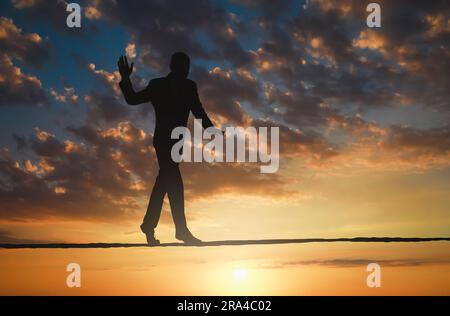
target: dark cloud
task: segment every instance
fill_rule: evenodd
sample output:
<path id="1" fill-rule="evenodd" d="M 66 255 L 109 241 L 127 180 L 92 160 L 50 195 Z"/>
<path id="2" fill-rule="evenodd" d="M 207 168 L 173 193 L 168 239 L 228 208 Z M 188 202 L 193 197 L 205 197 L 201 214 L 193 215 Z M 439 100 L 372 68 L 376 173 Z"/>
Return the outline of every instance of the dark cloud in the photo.
<path id="1" fill-rule="evenodd" d="M 12 6 L 16 9 L 23 10 L 31 12 L 34 17 L 44 18 L 52 23 L 59 28 L 66 25 L 67 11 L 66 13 L 67 2 L 62 0 L 11 0 Z"/>
<path id="2" fill-rule="evenodd" d="M 0 243 L 9 244 L 35 244 L 44 243 L 48 243 L 51 241 L 46 240 L 26 239 L 22 238 L 18 238 L 13 235 L 9 232 L 5 231 L 0 231 Z"/>
<path id="3" fill-rule="evenodd" d="M 0 170 L 0 207 L 2 218 L 13 220 L 48 217 L 73 218 L 83 219 L 92 218 L 106 220 L 111 222 L 143 212 L 143 206 L 138 203 L 146 200 L 158 170 L 156 159 L 152 145 L 152 135 L 146 133 L 128 121 L 123 121 L 109 128 L 97 128 L 87 125 L 68 127 L 67 131 L 74 136 L 76 140 L 60 139 L 44 130 L 36 129 L 35 134 L 29 141 L 31 151 L 28 155 L 31 160 L 16 160 L 13 153 L 7 150 L 1 151 Z M 285 187 L 285 182 L 278 174 L 260 174 L 259 164 L 238 164 L 234 163 L 212 164 L 182 164 L 187 200 L 192 201 L 219 195 L 237 192 L 246 195 L 260 195 L 292 198 L 296 194 Z"/>
<path id="4" fill-rule="evenodd" d="M 241 195 L 263 195 L 267 197 L 272 196 L 282 199 L 289 195 L 293 196 L 294 192 L 285 187 L 286 184 L 278 174 L 260 174 L 260 164 L 245 164 L 227 163 L 205 164 L 199 165 L 197 164 L 187 163 L 182 165 L 182 170 L 184 179 L 186 194 L 188 201 L 210 198 L 214 196 L 219 196 L 225 194 L 235 193 Z"/>
<path id="5" fill-rule="evenodd" d="M 2 52 L 0 55 L 0 106 L 11 105 L 17 105 L 40 106 L 48 103 L 48 98 L 40 80 L 37 77 L 23 73 L 21 67 L 14 65 L 16 60 L 27 66 L 40 66 L 50 58 L 50 46 L 48 41 L 43 39 L 36 33 L 23 34 L 21 29 L 16 26 L 11 19 L 0 17 L 0 49 Z"/>
<path id="6" fill-rule="evenodd" d="M 16 144 L 16 147 L 19 152 L 27 147 L 27 144 L 26 137 L 25 137 L 21 135 L 13 134 L 13 139 Z"/>
<path id="7" fill-rule="evenodd" d="M 237 5 L 243 6 L 256 11 L 261 11 L 262 15 L 269 20 L 273 20 L 280 16 L 286 14 L 291 13 L 291 9 L 293 8 L 295 1 L 289 0 L 281 0 L 276 2 L 269 0 L 232 0 L 231 2 Z"/>
<path id="8" fill-rule="evenodd" d="M 31 147 L 36 154 L 43 157 L 57 157 L 63 154 L 65 149 L 65 145 L 58 140 L 55 136 L 46 132 L 36 129 L 36 136 L 31 143 Z"/>
<path id="9" fill-rule="evenodd" d="M 382 267 L 410 267 L 425 266 L 441 264 L 446 265 L 450 264 L 450 262 L 444 260 L 440 261 L 423 259 L 374 259 L 366 258 L 368 259 L 358 258 L 351 258 L 349 259 L 341 259 L 319 260 L 304 260 L 283 262 L 274 264 L 264 265 L 263 264 L 263 268 L 284 268 L 294 266 L 324 266 L 337 268 L 344 267 L 365 267 L 371 263 L 376 263 Z"/>
<path id="10" fill-rule="evenodd" d="M 5 54 L 0 54 L 0 106 L 20 105 L 39 106 L 47 104 L 48 100 L 45 90 L 43 89 L 41 81 L 35 76 L 24 74 L 19 67 L 14 66 L 10 58 Z"/>
<path id="11" fill-rule="evenodd" d="M 402 150 L 415 149 L 417 150 L 416 154 L 421 153 L 424 155 L 445 155 L 450 154 L 450 126 L 439 128 L 435 128 L 423 130 L 402 126 L 392 126 L 389 130 L 388 136 L 383 140 L 382 145 L 386 148 L 394 150 Z"/>
<path id="12" fill-rule="evenodd" d="M 53 98 L 57 101 L 63 103 L 67 103 L 72 105 L 76 105 L 78 104 L 79 96 L 75 93 L 75 89 L 72 87 L 65 84 L 64 83 L 63 91 L 59 92 L 52 88 L 50 89 L 50 93 Z"/>
<path id="13" fill-rule="evenodd" d="M 85 97 L 85 101 L 88 106 L 88 121 L 95 124 L 102 123 L 116 123 L 129 117 L 130 111 L 130 107 L 123 104 L 115 97 L 110 95 L 103 94 L 95 92 L 91 92 L 90 94 Z"/>
<path id="14" fill-rule="evenodd" d="M 199 88 L 199 92 L 202 101 L 208 111 L 220 116 L 229 123 L 234 123 L 240 125 L 245 125 L 248 120 L 248 115 L 242 107 L 240 103 L 247 102 L 255 106 L 261 102 L 259 83 L 254 79 L 245 78 L 242 74 L 239 74 L 239 70 L 235 71 L 222 69 L 218 67 L 214 68 L 209 71 L 203 68 L 197 67 L 192 71 L 192 78 L 196 80 Z"/>
<path id="15" fill-rule="evenodd" d="M 10 0 L 14 9 L 21 10 L 27 14 L 27 18 L 33 21 L 41 23 L 49 24 L 56 30 L 70 36 L 83 36 L 95 33 L 96 29 L 84 16 L 90 15 L 89 13 L 83 10 L 84 15 L 81 20 L 82 27 L 79 28 L 75 27 L 70 29 L 67 25 L 67 18 L 70 13 L 66 11 L 67 5 L 72 1 L 56 0 Z M 76 1 L 83 9 L 88 1 L 82 0 Z"/>
<path id="16" fill-rule="evenodd" d="M 131 34 L 143 52 L 143 59 L 148 65 L 162 69 L 168 62 L 169 55 L 177 51 L 184 51 L 195 58 L 218 59 L 225 59 L 231 61 L 235 66 L 240 66 L 250 62 L 250 54 L 245 51 L 229 27 L 230 17 L 226 11 L 220 8 L 214 7 L 212 3 L 204 0 L 191 2 L 181 1 L 133 1 L 90 1 L 90 6 L 100 13 L 102 18 L 123 25 Z M 206 47 L 201 40 L 202 35 L 210 40 L 212 45 Z"/>
<path id="17" fill-rule="evenodd" d="M 13 154 L 7 150 L 1 150 L 0 169 L 0 201 L 2 218 L 11 220 L 51 216 L 65 218 L 101 218 L 113 221 L 126 215 L 132 216 L 138 209 L 138 198 L 148 193 L 149 185 L 157 170 L 151 145 L 152 137 L 128 122 L 122 122 L 114 127 L 102 130 L 91 130 L 85 127 L 70 129 L 77 135 L 83 136 L 84 144 L 66 140 L 60 140 L 48 133 L 38 129 L 31 145 L 33 160 L 16 161 Z M 90 137 L 93 133 L 97 137 Z"/>
<path id="18" fill-rule="evenodd" d="M 37 66 L 41 66 L 43 62 L 47 61 L 50 56 L 50 45 L 48 40 L 40 37 L 37 33 L 23 34 L 21 29 L 16 26 L 10 18 L 0 17 L 0 50 L 10 58 L 19 60 L 27 65 Z"/>
<path id="19" fill-rule="evenodd" d="M 449 58 L 448 35 L 449 4 L 440 1 L 435 4 L 425 5 L 421 2 L 385 1 L 381 3 L 382 9 L 383 25 L 382 29 L 368 29 L 365 24 L 367 13 L 365 9 L 366 2 L 352 1 L 335 2 L 334 1 L 309 1 L 309 5 L 284 23 L 268 24 L 264 25 L 267 37 L 261 37 L 261 48 L 255 52 L 254 65 L 259 72 L 258 80 L 267 80 L 267 87 L 274 87 L 268 95 L 268 105 L 280 111 L 273 113 L 269 108 L 266 113 L 303 129 L 309 126 L 319 128 L 331 121 L 342 120 L 351 111 L 364 111 L 371 108 L 396 107 L 415 103 L 449 113 L 448 92 L 449 76 L 447 71 Z"/>

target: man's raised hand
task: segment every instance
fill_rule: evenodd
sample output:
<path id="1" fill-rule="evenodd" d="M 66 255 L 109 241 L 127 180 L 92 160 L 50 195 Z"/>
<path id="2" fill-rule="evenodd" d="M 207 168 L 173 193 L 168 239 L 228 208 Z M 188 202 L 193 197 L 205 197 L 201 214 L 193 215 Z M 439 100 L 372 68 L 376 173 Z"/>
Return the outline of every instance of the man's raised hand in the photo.
<path id="1" fill-rule="evenodd" d="M 131 67 L 128 63 L 127 57 L 122 55 L 121 55 L 118 61 L 118 67 L 122 80 L 126 80 L 129 79 L 134 67 L 134 63 L 131 63 Z"/>

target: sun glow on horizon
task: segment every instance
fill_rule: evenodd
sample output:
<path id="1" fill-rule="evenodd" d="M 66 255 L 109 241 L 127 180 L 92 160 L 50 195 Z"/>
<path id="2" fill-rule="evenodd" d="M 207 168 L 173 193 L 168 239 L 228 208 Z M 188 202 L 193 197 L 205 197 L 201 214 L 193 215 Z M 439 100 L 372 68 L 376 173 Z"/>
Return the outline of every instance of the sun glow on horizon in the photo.
<path id="1" fill-rule="evenodd" d="M 245 281 L 247 278 L 247 270 L 242 268 L 235 268 L 233 272 L 233 276 L 236 281 Z"/>

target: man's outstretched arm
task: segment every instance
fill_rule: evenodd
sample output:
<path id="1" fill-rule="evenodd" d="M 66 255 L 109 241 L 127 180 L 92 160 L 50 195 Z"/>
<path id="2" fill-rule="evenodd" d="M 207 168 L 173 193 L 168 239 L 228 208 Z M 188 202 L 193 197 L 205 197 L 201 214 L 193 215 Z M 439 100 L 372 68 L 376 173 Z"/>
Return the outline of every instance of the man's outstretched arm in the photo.
<path id="1" fill-rule="evenodd" d="M 195 118 L 202 119 L 202 124 L 204 129 L 214 126 L 204 109 L 198 95 L 197 87 L 195 83 L 193 83 L 194 94 L 194 98 L 191 110 Z"/>
<path id="2" fill-rule="evenodd" d="M 150 93 L 150 84 L 144 90 L 137 92 L 134 91 L 130 78 L 132 72 L 134 67 L 133 63 L 129 67 L 127 59 L 124 55 L 119 58 L 118 65 L 119 71 L 121 75 L 121 80 L 119 84 L 122 92 L 127 103 L 131 105 L 137 105 L 142 103 L 149 102 L 151 98 Z"/>

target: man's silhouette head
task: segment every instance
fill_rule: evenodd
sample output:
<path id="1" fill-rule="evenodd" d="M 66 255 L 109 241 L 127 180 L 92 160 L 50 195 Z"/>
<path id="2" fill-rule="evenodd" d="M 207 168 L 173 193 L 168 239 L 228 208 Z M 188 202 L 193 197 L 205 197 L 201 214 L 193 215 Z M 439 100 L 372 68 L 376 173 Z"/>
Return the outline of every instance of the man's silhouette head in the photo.
<path id="1" fill-rule="evenodd" d="M 188 55 L 182 52 L 177 52 L 172 55 L 170 65 L 170 69 L 172 73 L 173 74 L 178 77 L 186 78 L 188 76 L 190 67 L 190 59 Z"/>

